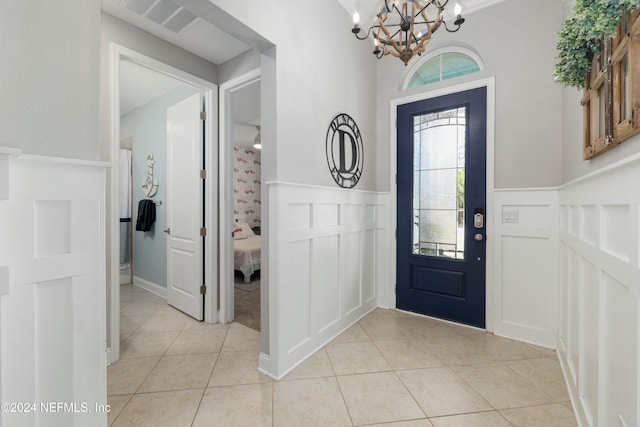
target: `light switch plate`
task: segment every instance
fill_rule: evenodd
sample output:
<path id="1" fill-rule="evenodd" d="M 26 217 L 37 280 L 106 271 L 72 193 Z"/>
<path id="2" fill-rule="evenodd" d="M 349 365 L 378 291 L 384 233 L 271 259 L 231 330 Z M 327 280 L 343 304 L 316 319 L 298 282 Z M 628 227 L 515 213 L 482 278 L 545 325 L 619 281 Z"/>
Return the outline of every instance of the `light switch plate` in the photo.
<path id="1" fill-rule="evenodd" d="M 504 210 L 502 215 L 503 223 L 518 223 L 519 219 L 519 214 L 518 210 L 512 210 L 514 209 L 510 210 Z"/>

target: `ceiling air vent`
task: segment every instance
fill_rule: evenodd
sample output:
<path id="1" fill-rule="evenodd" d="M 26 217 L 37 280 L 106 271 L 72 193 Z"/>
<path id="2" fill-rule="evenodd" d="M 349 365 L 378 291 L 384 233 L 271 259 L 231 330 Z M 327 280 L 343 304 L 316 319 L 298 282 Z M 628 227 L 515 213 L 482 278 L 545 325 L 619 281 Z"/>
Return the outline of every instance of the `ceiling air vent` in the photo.
<path id="1" fill-rule="evenodd" d="M 185 29 L 198 19 L 196 15 L 183 8 L 170 0 L 125 0 L 119 4 L 126 8 L 150 20 L 175 33 L 179 33 Z"/>

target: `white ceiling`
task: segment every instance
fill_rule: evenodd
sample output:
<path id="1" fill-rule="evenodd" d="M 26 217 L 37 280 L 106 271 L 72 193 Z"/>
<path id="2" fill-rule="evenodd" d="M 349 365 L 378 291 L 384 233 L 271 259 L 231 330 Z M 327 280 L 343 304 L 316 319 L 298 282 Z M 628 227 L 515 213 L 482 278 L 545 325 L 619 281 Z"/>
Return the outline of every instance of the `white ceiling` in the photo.
<path id="1" fill-rule="evenodd" d="M 102 0 L 102 10 L 128 23 L 207 60 L 212 63 L 219 65 L 247 51 L 250 47 L 230 36 L 202 19 L 198 19 L 192 24 L 177 34 L 146 18 L 124 7 L 125 0 Z M 185 83 L 128 61 L 122 61 L 120 71 L 120 110 L 121 116 Z M 235 122 L 242 125 L 242 138 L 252 142 L 257 132 L 255 126 L 260 124 L 259 96 L 260 90 L 259 84 L 254 84 L 235 92 L 233 101 Z"/>
<path id="2" fill-rule="evenodd" d="M 181 33 L 177 34 L 148 19 L 141 16 L 123 6 L 127 0 L 102 0 L 102 10 L 120 19 L 201 57 L 215 64 L 221 64 L 238 55 L 250 49 L 247 45 L 210 24 L 202 19 L 198 19 Z M 382 0 L 337 0 L 350 16 L 357 10 L 360 14 L 363 28 L 365 22 L 371 22 L 375 14 L 383 2 Z M 505 0 L 457 0 L 461 6 L 465 16 L 475 11 Z M 451 0 L 452 6 L 456 0 Z"/>
<path id="3" fill-rule="evenodd" d="M 138 65 L 128 61 L 121 61 L 119 78 L 120 84 L 120 114 L 124 115 L 128 113 L 132 110 L 184 84 L 183 82 L 160 73 Z"/>
<path id="4" fill-rule="evenodd" d="M 125 115 L 134 109 L 147 103 L 178 87 L 187 85 L 179 80 L 123 59 L 120 63 L 120 114 Z M 260 124 L 260 85 L 259 81 L 233 92 L 231 104 L 235 123 L 239 127 L 236 131 L 238 141 L 246 143 L 252 143 L 257 133 L 257 128 Z"/>
<path id="5" fill-rule="evenodd" d="M 183 31 L 177 34 L 146 18 L 134 12 L 123 6 L 126 0 L 102 0 L 102 10 L 128 23 L 182 48 L 215 64 L 219 65 L 240 54 L 250 49 L 248 46 L 202 19 L 198 19 Z"/>

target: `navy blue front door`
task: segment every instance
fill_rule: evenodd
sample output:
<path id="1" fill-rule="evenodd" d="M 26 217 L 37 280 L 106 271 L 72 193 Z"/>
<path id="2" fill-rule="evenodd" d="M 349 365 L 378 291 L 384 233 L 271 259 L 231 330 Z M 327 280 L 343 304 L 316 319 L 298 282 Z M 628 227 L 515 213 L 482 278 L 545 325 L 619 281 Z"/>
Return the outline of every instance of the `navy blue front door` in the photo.
<path id="1" fill-rule="evenodd" d="M 397 106 L 397 308 L 483 328 L 485 327 L 486 179 L 486 87 L 456 93 Z"/>

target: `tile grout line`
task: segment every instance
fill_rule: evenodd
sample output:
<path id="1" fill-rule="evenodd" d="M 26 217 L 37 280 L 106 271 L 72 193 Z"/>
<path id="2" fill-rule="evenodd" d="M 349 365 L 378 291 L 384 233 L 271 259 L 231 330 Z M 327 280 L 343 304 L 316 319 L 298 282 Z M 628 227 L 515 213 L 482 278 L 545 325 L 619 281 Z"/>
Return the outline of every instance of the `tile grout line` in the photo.
<path id="1" fill-rule="evenodd" d="M 541 352 L 534 345 L 529 345 L 537 354 L 533 357 L 518 357 L 506 360 L 498 360 L 502 356 L 495 351 L 502 351 L 506 357 L 513 356 L 520 356 L 518 352 L 510 353 L 500 345 L 496 348 L 487 347 L 490 352 L 486 354 L 493 360 L 476 364 L 469 362 L 458 364 L 448 364 L 439 350 L 432 355 L 445 365 L 420 368 L 416 370 L 445 369 L 451 372 L 464 384 L 476 393 L 492 410 L 483 410 L 429 417 L 415 397 L 399 375 L 400 372 L 414 370 L 416 369 L 395 369 L 390 362 L 391 358 L 381 350 L 380 344 L 385 341 L 406 341 L 412 343 L 412 339 L 391 338 L 386 340 L 374 340 L 359 320 L 356 324 L 361 329 L 388 366 L 389 370 L 376 370 L 368 372 L 354 372 L 341 375 L 336 374 L 334 363 L 327 348 L 330 343 L 321 348 L 328 361 L 331 374 L 324 376 L 324 375 L 299 378 L 295 380 L 308 380 L 322 378 L 333 378 L 338 387 L 343 404 L 348 414 L 351 425 L 356 425 L 345 397 L 345 393 L 339 379 L 343 377 L 378 374 L 392 372 L 396 378 L 423 414 L 425 418 L 416 418 L 412 420 L 425 420 L 430 423 L 432 419 L 437 419 L 471 414 L 496 413 L 509 425 L 514 425 L 504 416 L 503 411 L 527 408 L 538 408 L 551 405 L 560 406 L 566 406 L 564 401 L 557 399 L 517 371 L 510 363 L 536 360 L 549 359 L 557 363 L 557 358 L 552 358 Z M 531 404 L 502 409 L 498 409 L 492 404 L 470 383 L 454 368 L 459 367 L 479 367 L 480 370 L 483 365 L 492 365 L 500 367 L 521 380 L 550 399 L 550 402 L 542 404 Z M 177 355 L 167 355 L 168 349 L 172 347 L 180 335 L 187 330 L 190 325 L 187 321 L 184 326 L 173 339 L 134 392 L 130 394 L 116 417 L 111 421 L 110 425 L 116 423 L 131 403 L 134 396 L 157 393 L 192 390 L 200 388 L 189 388 L 177 390 L 162 390 L 146 392 L 139 392 L 142 386 L 164 358 Z M 229 338 L 231 330 L 231 324 L 224 329 L 224 337 L 215 358 L 209 377 L 198 402 L 190 425 L 193 427 L 203 404 L 206 393 L 225 344 Z M 266 390 L 270 389 L 271 409 L 271 427 L 276 427 L 275 398 L 276 384 L 272 381 Z M 258 385 L 262 387 L 266 384 L 259 381 L 254 383 L 240 384 L 235 385 Z M 452 333 L 464 338 L 465 334 L 459 334 L 457 330 L 452 327 Z M 131 337 L 140 330 L 146 321 L 130 334 Z M 531 369 L 542 369 L 545 365 L 532 365 Z M 337 344 L 344 344 L 364 342 L 356 340 Z M 386 317 L 377 317 L 373 319 L 383 321 L 389 319 Z M 138 357 L 150 357 L 143 354 L 125 359 L 132 359 Z M 417 335 L 427 340 L 433 337 L 423 337 L 419 334 L 414 334 L 414 340 Z M 397 320 L 397 316 L 392 313 L 392 317 Z M 411 347 L 411 351 L 415 351 L 416 347 Z M 160 309 L 157 309 L 153 314 L 157 314 Z M 184 355 L 193 355 L 190 352 Z M 192 353 L 195 354 L 208 354 L 206 353 Z M 530 374 L 529 370 L 523 372 Z M 487 346 L 492 343 L 488 341 Z M 244 350 L 235 350 L 239 352 Z"/>

